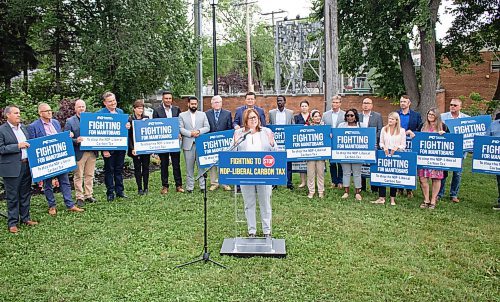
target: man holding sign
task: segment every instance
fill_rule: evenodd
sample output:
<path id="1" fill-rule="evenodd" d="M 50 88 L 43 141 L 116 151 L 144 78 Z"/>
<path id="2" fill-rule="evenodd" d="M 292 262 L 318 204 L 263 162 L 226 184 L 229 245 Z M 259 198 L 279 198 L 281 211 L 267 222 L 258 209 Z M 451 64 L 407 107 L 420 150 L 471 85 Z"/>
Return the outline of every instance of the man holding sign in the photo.
<path id="1" fill-rule="evenodd" d="M 30 139 L 38 138 L 56 134 L 61 132 L 61 127 L 59 122 L 52 118 L 52 111 L 50 106 L 44 102 L 38 105 L 38 111 L 40 118 L 31 124 L 28 128 Z M 59 182 L 65 205 L 70 212 L 83 212 L 84 210 L 75 205 L 72 199 L 71 188 L 68 173 L 64 173 L 56 176 Z M 57 214 L 56 206 L 56 202 L 53 191 L 52 182 L 52 178 L 48 178 L 44 180 L 44 194 L 48 203 L 49 209 L 48 211 L 49 215 L 54 216 Z"/>

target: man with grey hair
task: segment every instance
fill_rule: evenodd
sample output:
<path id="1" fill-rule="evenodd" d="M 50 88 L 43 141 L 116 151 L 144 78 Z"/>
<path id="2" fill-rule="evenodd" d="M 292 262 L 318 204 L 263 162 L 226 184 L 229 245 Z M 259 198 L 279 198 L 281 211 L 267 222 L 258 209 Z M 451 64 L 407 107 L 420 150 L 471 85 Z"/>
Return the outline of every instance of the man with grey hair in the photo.
<path id="1" fill-rule="evenodd" d="M 342 99 L 340 95 L 336 95 L 332 97 L 331 110 L 326 111 L 323 115 L 322 122 L 326 125 L 331 125 L 332 128 L 337 128 L 340 123 L 344 122 L 345 115 L 345 111 L 341 109 L 340 110 Z M 336 187 L 341 188 L 343 187 L 342 183 L 343 171 L 340 163 L 335 163 L 330 163 L 331 185 L 332 189 Z"/>
<path id="2" fill-rule="evenodd" d="M 6 108 L 4 112 L 7 119 L 5 123 L 0 126 L 0 177 L 3 177 L 7 206 L 8 228 L 9 232 L 14 234 L 18 232 L 18 224 L 20 222 L 28 226 L 33 226 L 39 223 L 30 219 L 30 214 L 31 182 L 32 180 L 27 155 L 27 149 L 30 144 L 26 142 L 29 137 L 28 131 L 25 126 L 21 124 L 20 109 L 15 105 L 11 105 Z"/>
<path id="3" fill-rule="evenodd" d="M 59 122 L 52 118 L 52 108 L 46 103 L 40 103 L 38 107 L 38 111 L 40 118 L 32 123 L 28 128 L 30 139 L 38 138 L 56 134 L 62 132 L 62 130 Z M 71 187 L 68 172 L 57 176 L 55 176 L 58 180 L 65 204 L 68 210 L 72 212 L 83 212 L 84 210 L 75 205 L 72 198 Z M 44 193 L 49 206 L 48 215 L 54 216 L 57 214 L 56 205 L 52 184 L 53 178 L 48 178 L 43 181 L 44 185 Z"/>
<path id="4" fill-rule="evenodd" d="M 222 98 L 218 95 L 212 96 L 211 103 L 212 109 L 207 110 L 206 113 L 210 128 L 210 133 L 215 132 L 230 130 L 232 130 L 232 114 L 229 110 L 222 109 Z M 214 191 L 219 187 L 218 178 L 218 170 L 216 165 L 210 169 L 210 179 L 211 185 L 209 189 L 210 191 Z M 230 191 L 231 187 L 227 185 L 221 185 L 225 191 Z"/>
<path id="5" fill-rule="evenodd" d="M 77 168 L 74 172 L 74 183 L 77 206 L 82 207 L 86 203 L 91 203 L 97 201 L 93 196 L 93 183 L 95 171 L 96 161 L 98 153 L 95 151 L 84 151 L 80 150 L 80 146 L 83 139 L 80 135 L 80 121 L 81 113 L 86 112 L 86 103 L 80 99 L 75 100 L 75 115 L 67 119 L 64 129 L 66 131 L 71 131 L 74 135 L 72 139 L 77 163 Z M 82 187 L 82 180 L 84 184 Z"/>

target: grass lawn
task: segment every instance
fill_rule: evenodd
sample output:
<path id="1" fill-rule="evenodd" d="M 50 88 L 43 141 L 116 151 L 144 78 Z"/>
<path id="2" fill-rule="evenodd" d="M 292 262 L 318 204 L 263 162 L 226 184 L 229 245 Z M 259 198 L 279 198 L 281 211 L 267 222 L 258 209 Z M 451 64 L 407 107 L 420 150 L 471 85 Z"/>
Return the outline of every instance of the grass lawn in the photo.
<path id="1" fill-rule="evenodd" d="M 496 181 L 493 176 L 472 174 L 470 157 L 465 165 L 459 205 L 443 200 L 434 211 L 419 209 L 422 194 L 418 190 L 415 199 L 398 198 L 396 207 L 369 204 L 377 197 L 373 194 L 365 194 L 363 202 L 340 200 L 341 190 L 327 189 L 326 198 L 309 200 L 305 190 L 289 191 L 282 187 L 273 193 L 273 236 L 286 239 L 288 256 L 283 259 L 222 257 L 218 254 L 224 238 L 234 237 L 234 197 L 228 192 L 209 193 L 209 247 L 213 259 L 229 267 L 226 271 L 214 265 L 201 263 L 178 270 L 175 266 L 198 257 L 203 249 L 202 206 L 202 193 L 188 194 L 169 193 L 160 197 L 159 171 L 151 175 L 152 182 L 149 196 L 137 197 L 134 180 L 126 180 L 126 189 L 130 199 L 105 202 L 104 186 L 95 187 L 100 202 L 86 206 L 86 213 L 76 214 L 64 211 L 60 193 L 57 197 L 59 211 L 57 217 L 48 216 L 45 199 L 38 195 L 32 202 L 32 217 L 41 224 L 32 228 L 22 227 L 18 235 L 10 235 L 4 226 L 0 233 L 0 301 L 500 301 L 500 213 L 491 209 L 497 198 Z M 240 235 L 245 234 L 245 224 L 240 224 Z"/>

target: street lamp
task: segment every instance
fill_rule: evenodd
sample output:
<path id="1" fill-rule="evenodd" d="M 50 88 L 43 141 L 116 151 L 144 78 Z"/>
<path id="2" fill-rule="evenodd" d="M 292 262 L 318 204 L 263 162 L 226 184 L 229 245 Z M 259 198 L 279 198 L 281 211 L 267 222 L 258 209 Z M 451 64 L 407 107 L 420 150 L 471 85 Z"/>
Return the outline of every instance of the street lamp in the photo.
<path id="1" fill-rule="evenodd" d="M 213 73 L 214 71 L 213 78 L 213 82 L 214 96 L 219 94 L 218 93 L 218 87 L 217 66 L 217 56 L 216 35 L 216 5 L 218 4 L 218 0 L 210 0 L 210 4 L 212 7 L 212 13 L 213 33 Z"/>

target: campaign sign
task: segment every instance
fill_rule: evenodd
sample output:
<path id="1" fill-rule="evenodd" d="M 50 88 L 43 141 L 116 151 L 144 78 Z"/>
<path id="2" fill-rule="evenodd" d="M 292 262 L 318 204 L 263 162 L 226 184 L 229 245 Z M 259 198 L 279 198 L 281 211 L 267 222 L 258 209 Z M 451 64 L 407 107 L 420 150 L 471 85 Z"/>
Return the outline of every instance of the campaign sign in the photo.
<path id="1" fill-rule="evenodd" d="M 299 162 L 292 162 L 292 172 L 299 173 L 307 173 L 307 162 L 305 161 L 301 161 Z"/>
<path id="2" fill-rule="evenodd" d="M 277 151 L 285 151 L 285 129 L 291 127 L 300 127 L 303 125 L 269 125 L 265 126 L 267 127 L 273 132 L 275 141 L 276 143 L 276 147 Z"/>
<path id="3" fill-rule="evenodd" d="M 384 151 L 380 150 L 377 153 L 377 163 L 371 166 L 371 185 L 376 186 L 390 187 L 410 189 L 416 190 L 417 168 L 416 162 L 417 160 L 417 154 L 413 152 L 397 152 L 391 156 L 386 156 Z"/>
<path id="4" fill-rule="evenodd" d="M 234 130 L 228 130 L 226 131 L 214 132 L 201 135 L 195 139 L 196 153 L 197 151 L 199 167 L 204 169 L 209 167 L 219 161 L 219 153 L 227 150 L 232 147 L 233 143 Z"/>
<path id="5" fill-rule="evenodd" d="M 225 151 L 220 153 L 219 170 L 219 183 L 231 185 L 286 185 L 287 181 L 287 171 L 286 156 L 285 152 L 261 152 L 231 151 Z"/>
<path id="6" fill-rule="evenodd" d="M 80 150 L 127 150 L 128 140 L 128 131 L 126 128 L 126 124 L 128 121 L 128 116 L 124 114 L 94 113 L 88 113 L 84 112 L 81 114 L 80 127 L 80 136 L 84 138 L 80 146 Z"/>
<path id="7" fill-rule="evenodd" d="M 76 169 L 76 159 L 72 140 L 70 136 L 70 131 L 52 135 L 29 140 L 27 142 L 31 145 L 27 149 L 27 153 L 33 179 L 33 182 L 38 182 L 42 180 L 66 173 Z"/>
<path id="8" fill-rule="evenodd" d="M 482 136 L 476 136 L 474 139 L 473 160 L 472 165 L 472 172 L 477 173 L 496 174 L 500 174 L 500 137 Z"/>
<path id="9" fill-rule="evenodd" d="M 321 126 L 298 126 L 285 128 L 285 134 L 286 138 L 285 143 L 285 147 L 288 161 L 320 160 L 331 159 L 331 141 L 330 136 L 331 126 L 327 125 L 323 125 Z"/>
<path id="10" fill-rule="evenodd" d="M 463 134 L 463 151 L 472 151 L 473 149 L 474 136 L 488 136 L 487 130 L 491 123 L 491 116 L 487 115 L 483 115 L 481 116 L 467 117 L 465 118 L 451 119 L 444 121 L 450 130 L 451 133 L 459 134 Z"/>
<path id="11" fill-rule="evenodd" d="M 157 153 L 178 152 L 180 151 L 179 131 L 179 123 L 178 118 L 158 118 L 160 119 L 137 120 L 133 120 L 133 130 L 134 148 L 137 155 Z"/>
<path id="12" fill-rule="evenodd" d="M 376 130 L 373 126 L 369 128 L 331 128 L 332 136 L 332 152 L 330 161 L 344 163 L 375 163 L 376 159 Z"/>
<path id="13" fill-rule="evenodd" d="M 416 132 L 413 141 L 413 152 L 417 153 L 417 165 L 419 169 L 432 169 L 452 171 L 461 171 L 462 169 L 463 153 L 462 134 L 450 134 L 446 133 L 442 135 L 436 133 Z"/>

